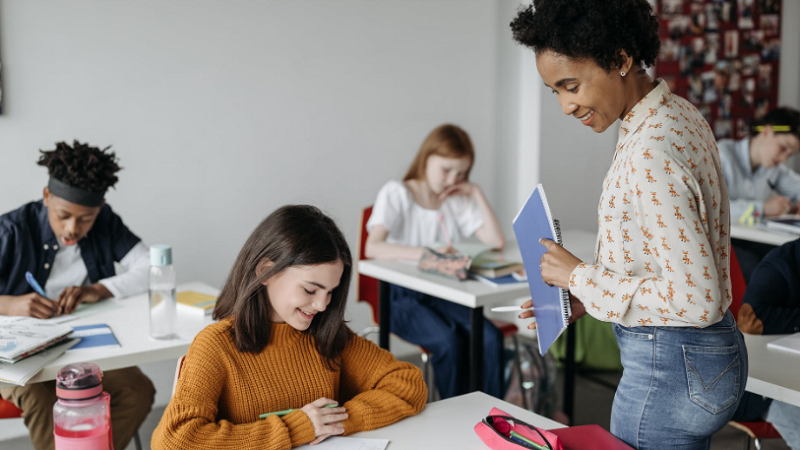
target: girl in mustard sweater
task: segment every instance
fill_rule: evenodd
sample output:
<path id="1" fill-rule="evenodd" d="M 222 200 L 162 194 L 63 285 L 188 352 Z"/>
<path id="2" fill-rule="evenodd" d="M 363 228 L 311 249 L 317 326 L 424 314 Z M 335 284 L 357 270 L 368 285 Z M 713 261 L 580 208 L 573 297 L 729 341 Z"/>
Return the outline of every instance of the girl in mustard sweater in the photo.
<path id="1" fill-rule="evenodd" d="M 389 352 L 354 334 L 345 326 L 344 313 L 352 267 L 352 260 L 345 238 L 331 219 L 313 206 L 284 206 L 274 212 L 257 227 L 241 250 L 217 302 L 214 318 L 219 320 L 199 333 L 190 347 L 181 370 L 175 393 L 153 436 L 151 445 L 154 450 L 286 449 L 308 443 L 316 444 L 328 437 L 378 428 L 419 412 L 425 405 L 427 391 L 420 370 L 411 364 L 399 362 Z M 273 415 L 259 419 L 261 413 L 295 409 L 284 416 Z"/>

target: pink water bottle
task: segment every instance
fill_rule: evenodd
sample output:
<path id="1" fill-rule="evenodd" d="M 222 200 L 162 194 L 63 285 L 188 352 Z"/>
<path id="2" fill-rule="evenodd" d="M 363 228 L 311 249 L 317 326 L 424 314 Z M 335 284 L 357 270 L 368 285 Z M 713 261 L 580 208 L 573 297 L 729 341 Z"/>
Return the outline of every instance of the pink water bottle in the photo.
<path id="1" fill-rule="evenodd" d="M 97 365 L 90 363 L 76 363 L 64 367 L 58 372 L 56 380 L 56 392 L 58 399 L 53 409 L 54 421 L 55 450 L 113 450 L 110 416 L 110 395 L 103 391 L 102 372 Z"/>

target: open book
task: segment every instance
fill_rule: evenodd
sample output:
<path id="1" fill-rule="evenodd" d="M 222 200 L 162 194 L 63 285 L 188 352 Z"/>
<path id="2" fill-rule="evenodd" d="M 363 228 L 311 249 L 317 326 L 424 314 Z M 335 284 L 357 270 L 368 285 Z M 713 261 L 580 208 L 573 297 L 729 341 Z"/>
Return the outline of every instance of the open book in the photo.
<path id="1" fill-rule="evenodd" d="M 79 342 L 79 339 L 69 339 L 65 341 L 46 349 L 15 363 L 0 362 L 0 382 L 5 382 L 21 386 L 23 386 L 34 376 L 40 372 L 42 368 L 60 356 Z"/>
<path id="2" fill-rule="evenodd" d="M 527 200 L 512 223 L 527 274 L 536 320 L 540 354 L 544 355 L 552 344 L 567 327 L 571 311 L 568 291 L 552 286 L 548 286 L 541 278 L 540 261 L 547 249 L 538 242 L 542 238 L 550 239 L 561 245 L 562 241 L 559 223 L 552 217 L 542 185 L 539 184 Z"/>
<path id="3" fill-rule="evenodd" d="M 0 316 L 0 361 L 13 363 L 44 349 L 64 339 L 72 332 L 72 328 L 68 326 L 49 322 L 45 320 L 27 317 Z"/>

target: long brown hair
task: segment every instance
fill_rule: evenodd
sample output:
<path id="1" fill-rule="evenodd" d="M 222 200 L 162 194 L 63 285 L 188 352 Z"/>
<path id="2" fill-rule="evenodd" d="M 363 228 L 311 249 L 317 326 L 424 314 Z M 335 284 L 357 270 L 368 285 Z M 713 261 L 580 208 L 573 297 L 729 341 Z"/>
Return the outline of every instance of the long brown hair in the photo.
<path id="1" fill-rule="evenodd" d="M 247 240 L 240 252 L 219 297 L 212 317 L 218 320 L 232 317 L 231 335 L 238 350 L 243 352 L 260 353 L 270 340 L 272 309 L 266 287 L 261 283 L 291 266 L 310 266 L 341 261 L 344 267 L 339 285 L 333 290 L 331 302 L 323 312 L 318 313 L 305 333 L 313 337 L 318 352 L 327 359 L 329 366 L 334 364 L 351 336 L 344 319 L 344 311 L 351 277 L 352 263 L 351 254 L 344 237 L 334 221 L 315 207 L 307 205 L 287 205 L 276 210 L 260 223 Z M 257 265 L 265 259 L 273 263 L 260 277 L 256 272 Z"/>
<path id="2" fill-rule="evenodd" d="M 433 154 L 449 158 L 470 158 L 470 167 L 466 172 L 464 180 L 468 180 L 470 171 L 474 162 L 475 157 L 473 145 L 469 136 L 466 131 L 455 125 L 451 124 L 445 124 L 437 127 L 427 136 L 403 179 L 405 181 L 421 179 L 425 178 L 427 160 Z"/>

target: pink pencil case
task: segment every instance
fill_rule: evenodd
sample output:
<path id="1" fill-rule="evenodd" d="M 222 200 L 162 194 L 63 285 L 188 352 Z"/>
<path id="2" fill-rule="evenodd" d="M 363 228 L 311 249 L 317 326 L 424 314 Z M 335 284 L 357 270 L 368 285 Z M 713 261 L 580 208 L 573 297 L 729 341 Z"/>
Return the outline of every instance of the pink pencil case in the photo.
<path id="1" fill-rule="evenodd" d="M 520 444 L 509 437 L 509 432 L 512 431 L 536 443 L 546 450 L 565 450 L 558 436 L 551 432 L 526 423 L 512 416 L 497 408 L 493 408 L 488 416 L 481 420 L 474 428 L 475 432 L 487 447 L 493 450 L 509 450 L 532 449 L 533 447 Z M 498 429 L 504 430 L 502 434 Z"/>
<path id="2" fill-rule="evenodd" d="M 440 253 L 430 248 L 424 248 L 422 256 L 418 264 L 418 269 L 426 272 L 433 273 L 453 278 L 462 281 L 466 280 L 468 276 L 467 271 L 471 262 L 469 255 Z"/>

